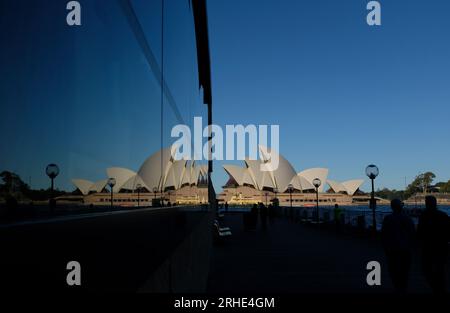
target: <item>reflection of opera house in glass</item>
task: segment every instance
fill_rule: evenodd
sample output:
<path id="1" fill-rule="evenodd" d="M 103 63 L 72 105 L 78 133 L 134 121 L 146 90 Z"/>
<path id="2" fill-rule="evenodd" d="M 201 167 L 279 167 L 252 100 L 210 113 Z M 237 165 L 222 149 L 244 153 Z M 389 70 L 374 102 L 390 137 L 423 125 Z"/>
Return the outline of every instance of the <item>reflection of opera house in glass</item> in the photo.
<path id="1" fill-rule="evenodd" d="M 106 170 L 107 178 L 97 182 L 94 182 L 83 179 L 72 179 L 73 183 L 81 194 L 85 204 L 104 205 L 110 205 L 110 198 L 109 187 L 107 187 L 107 179 L 113 178 L 117 181 L 113 188 L 113 204 L 119 206 L 138 206 L 138 196 L 140 206 L 147 206 L 152 205 L 152 199 L 163 199 L 166 205 L 168 202 L 180 204 L 199 204 L 208 202 L 207 165 L 202 165 L 198 164 L 194 161 L 187 161 L 183 160 L 177 161 L 173 159 L 170 148 L 166 148 L 154 154 L 147 159 L 145 161 L 137 172 L 125 168 L 113 167 Z"/>
<path id="2" fill-rule="evenodd" d="M 290 196 L 292 196 L 292 206 L 308 206 L 315 205 L 316 201 L 315 188 L 312 181 L 318 177 L 322 183 L 318 190 L 320 194 L 319 201 L 320 205 L 330 205 L 339 204 L 348 205 L 354 203 L 367 201 L 367 197 L 362 194 L 359 189 L 365 180 L 360 179 L 350 180 L 343 183 L 327 179 L 329 170 L 325 168 L 312 168 L 297 173 L 289 162 L 279 154 L 279 164 L 276 170 L 270 171 L 261 171 L 261 164 L 268 162 L 268 159 L 264 160 L 254 160 L 246 159 L 244 167 L 232 165 L 225 165 L 224 168 L 229 176 L 229 180 L 223 187 L 223 191 L 219 196 L 220 201 L 232 204 L 248 204 L 260 202 L 265 203 L 269 203 L 277 198 L 281 206 L 290 206 Z M 328 190 L 324 189 L 326 185 L 330 186 Z M 289 187 L 293 188 L 289 193 Z"/>
<path id="3" fill-rule="evenodd" d="M 83 179 L 71 179 L 80 194 L 78 197 L 86 204 L 101 205 L 110 205 L 110 192 L 107 184 L 108 178 L 114 178 L 116 182 L 113 188 L 113 204 L 119 206 L 139 206 L 151 206 L 154 198 L 165 203 L 180 204 L 200 204 L 208 202 L 207 165 L 194 161 L 174 160 L 170 147 L 157 152 L 146 159 L 137 172 L 126 168 L 114 167 L 106 169 L 106 177 L 102 180 L 95 182 Z M 296 173 L 292 165 L 283 156 L 279 155 L 279 166 L 274 171 L 261 171 L 261 164 L 267 163 L 269 159 L 257 160 L 245 159 L 245 167 L 230 165 L 224 165 L 224 169 L 229 176 L 227 183 L 223 187 L 223 192 L 218 195 L 218 201 L 238 205 L 258 203 L 268 203 L 277 198 L 282 206 L 289 206 L 292 195 L 292 206 L 307 206 L 315 204 L 316 198 L 313 180 L 318 177 L 322 183 L 319 189 L 320 196 L 319 201 L 321 205 L 332 205 L 336 203 L 346 205 L 367 201 L 367 197 L 358 190 L 365 180 L 359 179 L 339 182 L 328 179 L 328 168 L 313 168 Z M 292 193 L 289 193 L 289 186 L 292 186 Z"/>

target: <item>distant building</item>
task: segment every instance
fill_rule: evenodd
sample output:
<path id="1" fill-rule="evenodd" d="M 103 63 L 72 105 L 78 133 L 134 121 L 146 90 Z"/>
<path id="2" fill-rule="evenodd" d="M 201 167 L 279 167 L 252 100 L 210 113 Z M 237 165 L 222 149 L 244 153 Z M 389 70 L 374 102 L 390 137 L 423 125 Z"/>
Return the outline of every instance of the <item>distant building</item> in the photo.
<path id="1" fill-rule="evenodd" d="M 297 173 L 292 165 L 283 156 L 279 155 L 279 165 L 277 169 L 273 171 L 261 171 L 261 165 L 269 160 L 252 160 L 246 159 L 243 167 L 232 165 L 224 165 L 224 169 L 229 176 L 229 179 L 223 187 L 223 191 L 219 196 L 219 201 L 226 202 L 233 204 L 248 204 L 260 202 L 267 203 L 277 198 L 281 205 L 290 205 L 290 200 L 292 195 L 292 206 L 309 206 L 316 203 L 315 188 L 313 184 L 313 179 L 318 178 L 322 181 L 318 190 L 320 194 L 319 201 L 320 205 L 349 204 L 367 201 L 367 197 L 360 195 L 359 188 L 364 183 L 364 179 L 358 179 L 341 182 L 334 181 L 328 179 L 329 170 L 325 168 L 312 168 Z M 292 188 L 291 194 L 288 188 L 290 184 Z"/>

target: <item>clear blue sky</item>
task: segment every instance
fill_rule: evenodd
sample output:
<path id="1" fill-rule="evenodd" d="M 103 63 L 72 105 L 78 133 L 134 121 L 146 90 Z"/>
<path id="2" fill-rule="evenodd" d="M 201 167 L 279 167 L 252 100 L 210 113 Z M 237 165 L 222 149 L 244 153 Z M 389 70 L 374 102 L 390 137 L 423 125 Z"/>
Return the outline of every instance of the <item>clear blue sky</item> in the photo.
<path id="1" fill-rule="evenodd" d="M 378 187 L 404 188 L 405 178 L 409 181 L 421 171 L 430 170 L 437 174 L 437 180 L 450 180 L 449 144 L 450 126 L 450 34 L 450 1 L 399 1 L 382 1 L 382 27 L 369 27 L 366 23 L 366 0 L 337 1 L 333 0 L 246 0 L 208 1 L 212 61 L 215 122 L 219 124 L 280 124 L 280 151 L 298 171 L 311 167 L 329 167 L 330 179 L 343 180 L 355 178 L 365 178 L 364 171 L 366 165 L 373 163 L 378 165 L 381 173 L 377 181 Z M 215 175 L 222 182 L 227 175 L 220 170 Z M 369 189 L 367 182 L 362 188 Z"/>
<path id="2" fill-rule="evenodd" d="M 377 187 L 401 188 L 419 172 L 429 170 L 437 173 L 437 180 L 450 180 L 449 144 L 450 124 L 450 35 L 450 2 L 445 0 L 382 0 L 382 27 L 370 27 L 366 24 L 367 0 L 208 0 L 209 26 L 215 124 L 280 124 L 280 151 L 298 171 L 312 167 L 329 167 L 331 180 L 364 178 L 364 167 L 372 162 L 381 167 Z M 43 171 L 48 162 L 57 162 L 63 170 L 55 183 L 58 188 L 71 189 L 70 178 L 104 179 L 106 167 L 121 166 L 137 170 L 145 159 L 160 148 L 159 88 L 117 2 L 100 0 L 84 2 L 81 28 L 69 28 L 65 23 L 67 0 L 43 0 L 33 3 L 23 0 L 7 0 L 0 5 L 0 104 L 2 121 L 0 125 L 0 168 L 15 171 L 35 187 L 48 187 L 48 180 Z M 195 59 L 192 17 L 187 0 L 166 0 L 165 59 L 165 74 L 183 116 L 191 123 L 193 117 L 207 112 L 197 93 L 196 69 L 190 61 Z M 160 61 L 160 1 L 131 0 L 159 63 Z M 169 108 L 164 110 L 164 146 L 169 144 L 170 126 L 177 122 Z M 228 178 L 217 161 L 213 180 L 218 191 Z"/>

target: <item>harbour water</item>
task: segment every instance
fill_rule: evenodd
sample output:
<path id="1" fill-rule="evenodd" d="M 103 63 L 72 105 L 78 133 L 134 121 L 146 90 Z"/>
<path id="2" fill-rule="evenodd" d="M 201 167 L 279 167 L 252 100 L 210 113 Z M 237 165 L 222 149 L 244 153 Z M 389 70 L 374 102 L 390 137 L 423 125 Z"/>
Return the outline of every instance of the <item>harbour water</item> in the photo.
<path id="1" fill-rule="evenodd" d="M 364 223 L 366 227 L 371 227 L 373 218 L 372 211 L 367 205 L 360 206 L 339 206 L 344 216 L 345 223 L 350 225 L 357 226 L 359 217 L 364 215 Z M 382 223 L 385 216 L 393 212 L 392 211 L 389 205 L 378 205 L 376 209 L 376 218 L 377 230 L 381 230 Z M 319 215 L 321 219 L 334 219 L 334 207 L 330 206 L 319 206 Z M 301 215 L 306 213 L 309 218 L 313 217 L 316 211 L 316 207 L 294 207 L 295 212 Z M 408 212 L 419 213 L 424 209 L 424 206 L 405 205 L 404 211 Z M 251 207 L 230 207 L 228 211 L 235 212 L 249 212 Z M 437 208 L 450 216 L 450 206 L 440 206 Z M 418 224 L 418 214 L 410 214 L 415 224 Z"/>
<path id="2" fill-rule="evenodd" d="M 346 207 L 344 206 L 339 208 L 341 208 L 345 218 L 345 222 L 352 225 L 356 226 L 358 216 L 364 216 L 365 223 L 366 227 L 372 226 L 372 218 L 373 220 L 372 210 L 367 206 L 350 206 Z M 390 206 L 386 205 L 378 205 L 376 209 L 376 219 L 377 229 L 380 231 L 384 217 L 392 212 Z M 420 213 L 424 208 L 424 206 L 410 206 L 406 205 L 404 209 L 407 213 L 409 212 Z M 323 217 L 323 212 L 330 212 L 330 216 L 333 216 L 333 208 L 327 207 L 329 208 L 319 208 L 321 217 Z M 439 210 L 443 211 L 448 215 L 450 215 L 450 206 L 439 206 Z M 418 214 L 411 214 L 411 217 L 416 225 L 418 222 Z"/>

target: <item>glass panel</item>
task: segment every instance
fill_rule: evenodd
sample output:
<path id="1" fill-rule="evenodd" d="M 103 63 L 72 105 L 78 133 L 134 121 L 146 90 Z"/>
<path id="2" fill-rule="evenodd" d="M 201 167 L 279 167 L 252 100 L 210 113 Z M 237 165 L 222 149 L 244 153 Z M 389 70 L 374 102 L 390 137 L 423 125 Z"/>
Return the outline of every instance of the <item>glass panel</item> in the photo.
<path id="1" fill-rule="evenodd" d="M 203 116 L 205 124 L 207 108 L 201 101 L 198 80 L 196 49 L 193 15 L 188 1 L 166 0 L 164 11 L 164 30 L 162 30 L 162 0 L 103 1 L 99 0 L 83 1 L 82 6 L 82 26 L 68 26 L 66 22 L 66 0 L 39 1 L 7 0 L 0 4 L 0 116 L 0 172 L 6 171 L 15 174 L 18 182 L 6 184 L 0 180 L 2 186 L 0 202 L 13 195 L 21 204 L 49 200 L 50 181 L 45 172 L 46 165 L 56 163 L 60 171 L 53 183 L 58 194 L 81 195 L 72 179 L 83 179 L 94 183 L 108 178 L 106 168 L 119 167 L 137 172 L 148 157 L 174 142 L 170 135 L 173 126 L 183 122 L 191 127 L 194 116 Z M 160 78 L 162 67 L 167 86 L 162 107 Z M 96 201 L 100 202 L 105 198 L 98 197 Z M 169 99 L 168 91 L 175 101 Z M 19 177 L 28 187 L 20 183 Z M 160 167 L 152 169 L 161 171 Z"/>

